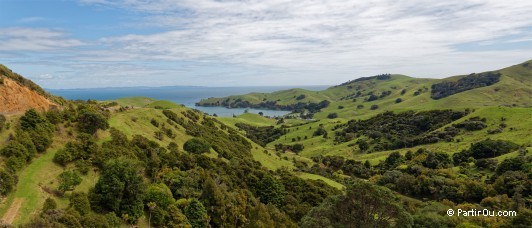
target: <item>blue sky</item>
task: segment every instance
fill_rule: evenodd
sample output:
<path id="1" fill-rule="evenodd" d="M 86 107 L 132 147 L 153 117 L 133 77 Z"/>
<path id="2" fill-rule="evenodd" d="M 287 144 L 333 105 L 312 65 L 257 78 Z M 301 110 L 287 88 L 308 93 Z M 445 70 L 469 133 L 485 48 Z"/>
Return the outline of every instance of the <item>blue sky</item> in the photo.
<path id="1" fill-rule="evenodd" d="M 519 63 L 532 58 L 532 1 L 497 0 L 399 1 L 371 0 L 364 1 L 342 0 L 134 0 L 0 0 L 0 63 L 48 88 L 68 88 L 183 85 L 227 86 L 290 85 L 330 85 L 361 77 L 384 73 L 399 73 L 417 77 L 439 78 L 453 75 L 492 70 Z"/>

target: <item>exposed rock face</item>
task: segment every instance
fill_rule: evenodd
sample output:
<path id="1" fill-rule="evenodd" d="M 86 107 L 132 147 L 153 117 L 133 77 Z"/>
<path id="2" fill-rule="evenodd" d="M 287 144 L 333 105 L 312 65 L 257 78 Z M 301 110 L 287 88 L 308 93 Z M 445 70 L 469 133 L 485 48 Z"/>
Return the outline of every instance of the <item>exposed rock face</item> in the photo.
<path id="1" fill-rule="evenodd" d="M 54 103 L 43 96 L 34 91 L 29 89 L 6 77 L 0 75 L 0 114 L 15 114 L 19 113 L 24 112 L 29 109 L 33 108 L 39 111 L 45 111 L 53 108 L 59 107 Z"/>

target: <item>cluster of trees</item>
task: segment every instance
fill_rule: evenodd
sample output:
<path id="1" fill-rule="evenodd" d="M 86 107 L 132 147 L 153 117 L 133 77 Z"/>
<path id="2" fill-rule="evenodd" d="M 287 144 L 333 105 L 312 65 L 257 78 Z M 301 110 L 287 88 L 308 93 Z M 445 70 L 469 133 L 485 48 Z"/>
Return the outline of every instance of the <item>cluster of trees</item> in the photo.
<path id="1" fill-rule="evenodd" d="M 470 149 L 461 151 L 461 152 L 453 154 L 453 160 L 456 166 L 464 162 L 468 162 L 474 159 L 480 159 L 493 158 L 510 152 L 518 149 L 519 145 L 509 141 L 501 140 L 497 140 L 485 139 L 485 140 L 475 143 L 471 145 Z"/>
<path id="2" fill-rule="evenodd" d="M 438 142 L 440 140 L 445 140 L 449 141 L 460 132 L 455 127 L 447 127 L 444 131 L 434 132 L 433 131 L 466 115 L 468 112 L 464 111 L 442 110 L 434 110 L 432 111 L 426 111 L 418 112 L 410 111 L 399 113 L 394 113 L 390 111 L 384 112 L 366 120 L 351 120 L 344 124 L 340 124 L 334 127 L 335 133 L 335 141 L 341 143 L 365 136 L 371 140 L 368 144 L 372 144 L 375 151 L 410 147 L 419 145 Z"/>
<path id="3" fill-rule="evenodd" d="M 450 227 L 462 224 L 474 224 L 480 226 L 497 223 L 501 226 L 513 227 L 518 224 L 523 227 L 532 226 L 532 221 L 528 218 L 532 213 L 526 202 L 532 192 L 532 182 L 529 178 L 531 174 L 530 165 L 532 161 L 532 156 L 528 156 L 524 148 L 519 156 L 505 159 L 499 164 L 496 159 L 483 158 L 476 160 L 472 157 L 469 162 L 460 164 L 460 170 L 457 174 L 451 170 L 453 163 L 450 154 L 419 149 L 415 152 L 408 151 L 404 156 L 398 152 L 393 152 L 383 161 L 373 166 L 368 162 L 363 163 L 338 156 L 324 156 L 312 157 L 316 164 L 311 168 L 300 166 L 301 171 L 311 172 L 331 178 L 349 185 L 352 179 L 363 178 L 368 180 L 366 188 L 376 188 L 368 183 L 375 183 L 402 194 L 427 201 L 432 199 L 432 203 L 420 205 L 411 205 L 406 208 L 408 213 L 412 214 L 414 227 Z M 334 207 L 335 203 L 350 204 L 350 200 L 343 199 L 332 202 L 326 200 L 320 207 L 314 208 L 299 224 L 313 224 L 308 227 L 325 226 L 346 218 L 341 217 L 349 212 L 335 213 L 318 210 L 322 207 Z M 450 208 L 455 209 L 473 208 L 480 210 L 484 209 L 493 210 L 513 210 L 518 211 L 518 216 L 505 219 L 482 218 L 478 219 L 447 217 L 444 212 Z M 483 141 L 471 146 L 470 150 L 481 154 L 492 153 L 492 148 L 508 148 L 508 142 L 500 141 Z M 488 179 L 481 180 L 482 172 L 489 172 Z M 365 195 L 363 190 L 359 189 L 356 194 Z M 371 220 L 365 220 L 363 224 L 370 224 Z M 403 204 L 411 204 L 407 200 L 403 200 Z M 347 192 L 343 197 L 349 196 L 349 186 Z M 334 212 L 343 211 L 337 207 Z M 354 224 L 358 221 L 349 221 Z M 358 218 L 364 217 L 358 214 Z"/>
<path id="4" fill-rule="evenodd" d="M 251 153 L 251 145 L 246 138 L 242 137 L 237 131 L 227 126 L 214 118 L 204 116 L 203 119 L 199 116 L 201 112 L 195 110 L 195 111 L 190 110 L 181 112 L 184 117 L 181 117 L 176 113 L 170 110 L 164 110 L 163 113 L 169 120 L 169 121 L 180 125 L 185 129 L 187 134 L 196 137 L 201 138 L 210 144 L 211 148 L 219 154 L 219 156 L 229 159 L 236 157 L 244 157 Z"/>
<path id="5" fill-rule="evenodd" d="M 4 157 L 4 166 L 0 168 L 0 196 L 3 196 L 9 193 L 14 187 L 16 183 L 16 172 L 21 169 L 35 157 L 37 153 L 44 153 L 52 143 L 55 126 L 43 115 L 42 115 L 33 109 L 29 109 L 20 119 L 18 127 L 17 125 L 15 135 L 10 135 L 6 146 L 0 150 L 0 155 Z"/>
<path id="6" fill-rule="evenodd" d="M 320 111 L 320 110 L 329 106 L 330 101 L 326 100 L 316 103 L 312 102 L 298 102 L 296 103 L 283 105 L 277 104 L 277 101 L 262 101 L 259 103 L 251 103 L 250 101 L 244 100 L 240 98 L 234 99 L 226 98 L 228 99 L 222 100 L 223 101 L 218 100 L 212 103 L 208 103 L 204 101 L 195 105 L 208 106 L 221 106 L 231 108 L 247 108 L 264 109 L 279 110 L 292 111 L 300 113 L 304 112 L 306 110 L 311 113 L 315 113 Z"/>
<path id="7" fill-rule="evenodd" d="M 41 214 L 31 219 L 28 227 L 46 227 L 55 226 L 82 227 L 86 226 L 115 227 L 124 222 L 133 224 L 144 214 L 151 225 L 163 227 L 215 227 L 238 226 L 294 227 L 312 208 L 319 205 L 327 197 L 341 192 L 321 181 L 305 180 L 297 177 L 288 170 L 267 171 L 251 157 L 249 142 L 235 131 L 212 118 L 200 115 L 195 111 L 176 113 L 170 110 L 164 110 L 167 121 L 183 126 L 193 138 L 183 144 L 184 153 L 175 142 L 165 147 L 138 134 L 129 139 L 125 134 L 114 128 L 109 129 L 111 140 L 98 144 L 93 134 L 86 133 L 83 128 L 73 126 L 77 136 L 57 153 L 53 160 L 68 168 L 73 164 L 74 169 L 68 169 L 59 176 L 59 187 L 61 191 L 73 191 L 70 198 L 70 205 L 65 209 L 58 209 L 53 200 L 48 200 Z M 100 176 L 95 186 L 87 192 L 76 191 L 76 186 L 87 172 L 82 172 L 88 167 L 97 168 Z M 202 154 L 211 147 L 220 154 L 217 158 L 211 158 Z M 0 171 L 0 181 L 5 179 Z"/>
<path id="8" fill-rule="evenodd" d="M 264 147 L 267 144 L 276 140 L 287 133 L 287 129 L 282 127 L 278 128 L 273 127 L 275 126 L 270 126 L 258 127 L 243 123 L 236 123 L 235 126 L 242 130 L 246 131 L 246 137 L 250 139 L 254 142 Z"/>
<path id="9" fill-rule="evenodd" d="M 501 74 L 498 72 L 488 72 L 484 73 L 476 74 L 474 73 L 469 75 L 461 78 L 456 81 L 446 81 L 438 83 L 432 85 L 431 98 L 436 100 L 450 96 L 454 94 L 473 89 L 481 87 L 489 86 L 498 82 L 500 78 Z"/>

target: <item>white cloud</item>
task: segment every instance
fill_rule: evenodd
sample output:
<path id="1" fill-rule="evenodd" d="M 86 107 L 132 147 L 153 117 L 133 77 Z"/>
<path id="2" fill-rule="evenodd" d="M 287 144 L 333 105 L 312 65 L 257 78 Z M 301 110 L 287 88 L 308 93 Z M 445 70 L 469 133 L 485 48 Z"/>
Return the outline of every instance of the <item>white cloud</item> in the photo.
<path id="1" fill-rule="evenodd" d="M 68 57 L 60 56 L 69 61 L 68 68 L 100 84 L 107 75 L 106 83 L 121 83 L 113 78 L 124 77 L 140 83 L 201 84 L 215 79 L 218 85 L 299 84 L 334 84 L 358 77 L 382 73 L 401 73 L 419 77 L 440 77 L 495 69 L 530 59 L 531 48 L 516 50 L 488 50 L 495 46 L 517 40 L 529 40 L 532 26 L 532 1 L 520 0 L 456 0 L 440 1 L 422 0 L 414 1 L 368 0 L 362 1 L 344 0 L 145 0 L 79 0 L 84 5 L 94 5 L 123 9 L 138 13 L 138 18 L 117 22 L 129 28 L 133 26 L 155 28 L 164 31 L 150 34 L 131 34 L 100 38 L 95 40 L 82 42 L 55 30 L 14 28 L 10 30 L 0 29 L 0 51 L 26 50 L 46 52 L 69 49 Z M 461 45 L 476 44 L 478 51 L 465 50 Z M 178 64 L 191 61 L 191 66 L 184 67 Z M 72 49 L 85 44 L 85 49 Z"/>
<path id="2" fill-rule="evenodd" d="M 85 44 L 83 42 L 76 39 L 67 38 L 63 32 L 48 29 L 38 28 L 30 28 L 13 27 L 9 28 L 0 28 L 0 51 L 49 51 L 74 47 Z"/>
<path id="3" fill-rule="evenodd" d="M 166 27 L 169 31 L 148 35 L 130 35 L 101 39 L 102 42 L 117 49 L 114 51 L 98 52 L 111 59 L 182 60 L 212 61 L 292 68 L 311 68 L 319 70 L 335 67 L 378 65 L 382 62 L 402 62 L 406 59 L 414 61 L 427 58 L 437 58 L 441 55 L 450 56 L 464 54 L 454 48 L 455 45 L 470 42 L 480 42 L 522 32 L 523 28 L 532 25 L 532 1 L 478 1 L 474 0 L 428 1 L 345 1 L 341 0 L 313 1 L 272 0 L 268 1 L 235 1 L 191 0 L 177 1 L 163 0 L 146 1 L 128 0 L 126 1 L 96 1 L 99 3 L 153 14 L 143 25 Z"/>

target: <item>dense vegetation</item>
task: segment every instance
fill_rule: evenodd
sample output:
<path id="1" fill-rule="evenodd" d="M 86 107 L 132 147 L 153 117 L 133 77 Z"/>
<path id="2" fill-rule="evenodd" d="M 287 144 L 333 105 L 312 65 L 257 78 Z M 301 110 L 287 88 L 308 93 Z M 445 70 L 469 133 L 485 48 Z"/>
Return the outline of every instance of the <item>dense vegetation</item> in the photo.
<path id="1" fill-rule="evenodd" d="M 458 129 L 452 127 L 448 127 L 443 131 L 433 132 L 433 131 L 466 115 L 469 111 L 436 110 L 419 112 L 409 111 L 400 113 L 396 113 L 389 111 L 379 114 L 367 120 L 351 120 L 344 124 L 336 125 L 335 140 L 340 143 L 348 142 L 356 138 L 363 136 L 369 139 L 374 151 L 413 147 L 413 146 L 437 142 L 441 140 L 451 141 L 458 133 Z"/>
<path id="2" fill-rule="evenodd" d="M 256 143 L 262 146 L 266 146 L 266 144 L 267 144 L 274 141 L 286 133 L 287 130 L 283 128 L 276 128 L 273 126 L 258 127 L 250 125 L 243 123 L 239 123 L 235 124 L 238 128 L 245 131 L 246 133 L 246 137 L 250 139 Z"/>
<path id="3" fill-rule="evenodd" d="M 30 220 L 29 227 L 45 227 L 56 226 L 79 227 L 86 226 L 113 227 L 123 222 L 135 224 L 141 216 L 149 217 L 151 225 L 176 227 L 180 226 L 205 227 L 242 226 L 293 227 L 312 207 L 317 206 L 328 196 L 340 193 L 335 189 L 322 182 L 301 179 L 285 169 L 274 172 L 267 171 L 251 157 L 249 142 L 235 131 L 214 119 L 190 110 L 179 113 L 169 110 L 162 111 L 173 129 L 183 127 L 192 138 L 183 145 L 184 153 L 175 142 L 165 147 L 138 134 L 130 138 L 115 128 L 108 129 L 107 113 L 95 103 L 76 103 L 58 114 L 58 124 L 68 124 L 75 137 L 55 154 L 54 161 L 66 168 L 58 177 L 59 183 L 57 191 L 52 191 L 58 197 L 67 197 L 66 192 L 71 192 L 69 199 L 70 205 L 66 208 L 59 208 L 53 199 L 47 199 L 41 213 Z M 21 132 L 31 135 L 42 128 L 53 129 L 49 121 L 41 114 L 30 109 L 20 120 Z M 19 159 L 25 162 L 32 156 L 18 152 L 29 146 L 21 135 L 16 137 L 2 151 L 2 155 L 10 159 Z M 20 168 L 9 165 L 0 171 L 1 194 L 5 195 L 12 190 L 16 180 L 15 174 Z M 87 192 L 76 191 L 76 187 L 87 174 L 87 166 L 98 170 L 99 177 L 94 187 Z M 111 140 L 98 144 L 94 129 L 98 131 L 109 131 Z M 87 112 L 99 118 L 88 118 L 99 123 L 90 127 L 76 122 L 87 117 Z M 218 154 L 218 159 L 203 155 L 211 146 Z M 30 147 L 37 152 L 44 152 L 49 144 L 48 140 L 43 148 Z M 51 136 L 52 132 L 38 135 Z"/>
<path id="4" fill-rule="evenodd" d="M 487 73 L 474 74 L 474 73 L 459 79 L 456 81 L 448 81 L 437 83 L 432 85 L 431 97 L 435 100 L 450 96 L 454 94 L 473 89 L 481 87 L 489 86 L 498 82 L 500 78 L 501 74 L 497 72 L 485 72 Z"/>
<path id="5" fill-rule="evenodd" d="M 230 108 L 247 108 L 264 109 L 279 110 L 292 111 L 301 113 L 305 110 L 309 111 L 310 113 L 314 113 L 318 112 L 322 109 L 328 107 L 331 101 L 324 100 L 320 102 L 316 103 L 312 102 L 300 102 L 292 104 L 283 105 L 277 104 L 277 101 L 264 101 L 256 104 L 239 98 L 234 100 L 228 99 L 221 101 L 223 102 L 217 101 L 214 103 L 201 103 L 202 106 L 220 106 Z"/>
<path id="6" fill-rule="evenodd" d="M 428 80 L 423 84 L 403 84 L 411 79 L 403 76 L 382 75 L 353 81 L 333 88 L 336 98 L 329 93 L 322 96 L 302 90 L 293 90 L 290 99 L 296 103 L 278 102 L 298 109 L 302 115 L 291 114 L 277 120 L 257 115 L 250 121 L 243 116 L 236 118 L 215 118 L 195 110 L 151 100 L 151 106 L 144 103 L 123 105 L 122 101 L 103 103 L 92 101 L 71 101 L 61 109 L 42 113 L 30 110 L 20 116 L 0 117 L 0 174 L 0 195 L 3 208 L 26 189 L 17 183 L 36 182 L 23 174 L 34 165 L 46 161 L 55 178 L 34 183 L 41 201 L 31 201 L 39 210 L 23 209 L 29 219 L 18 221 L 22 227 L 117 227 L 129 225 L 143 227 L 464 227 L 531 227 L 530 195 L 532 191 L 530 141 L 526 139 L 530 126 L 525 117 L 530 109 L 496 107 L 479 111 L 462 108 L 435 110 L 441 103 L 428 98 Z M 447 209 L 512 210 L 518 214 L 512 217 L 488 217 L 446 216 Z M 482 79 L 469 78 L 460 85 L 449 84 L 440 88 L 458 91 L 471 85 L 483 85 Z M 405 107 L 423 99 L 435 104 L 413 111 Z M 300 116 L 312 118 L 313 113 L 315 121 L 302 120 Z"/>

